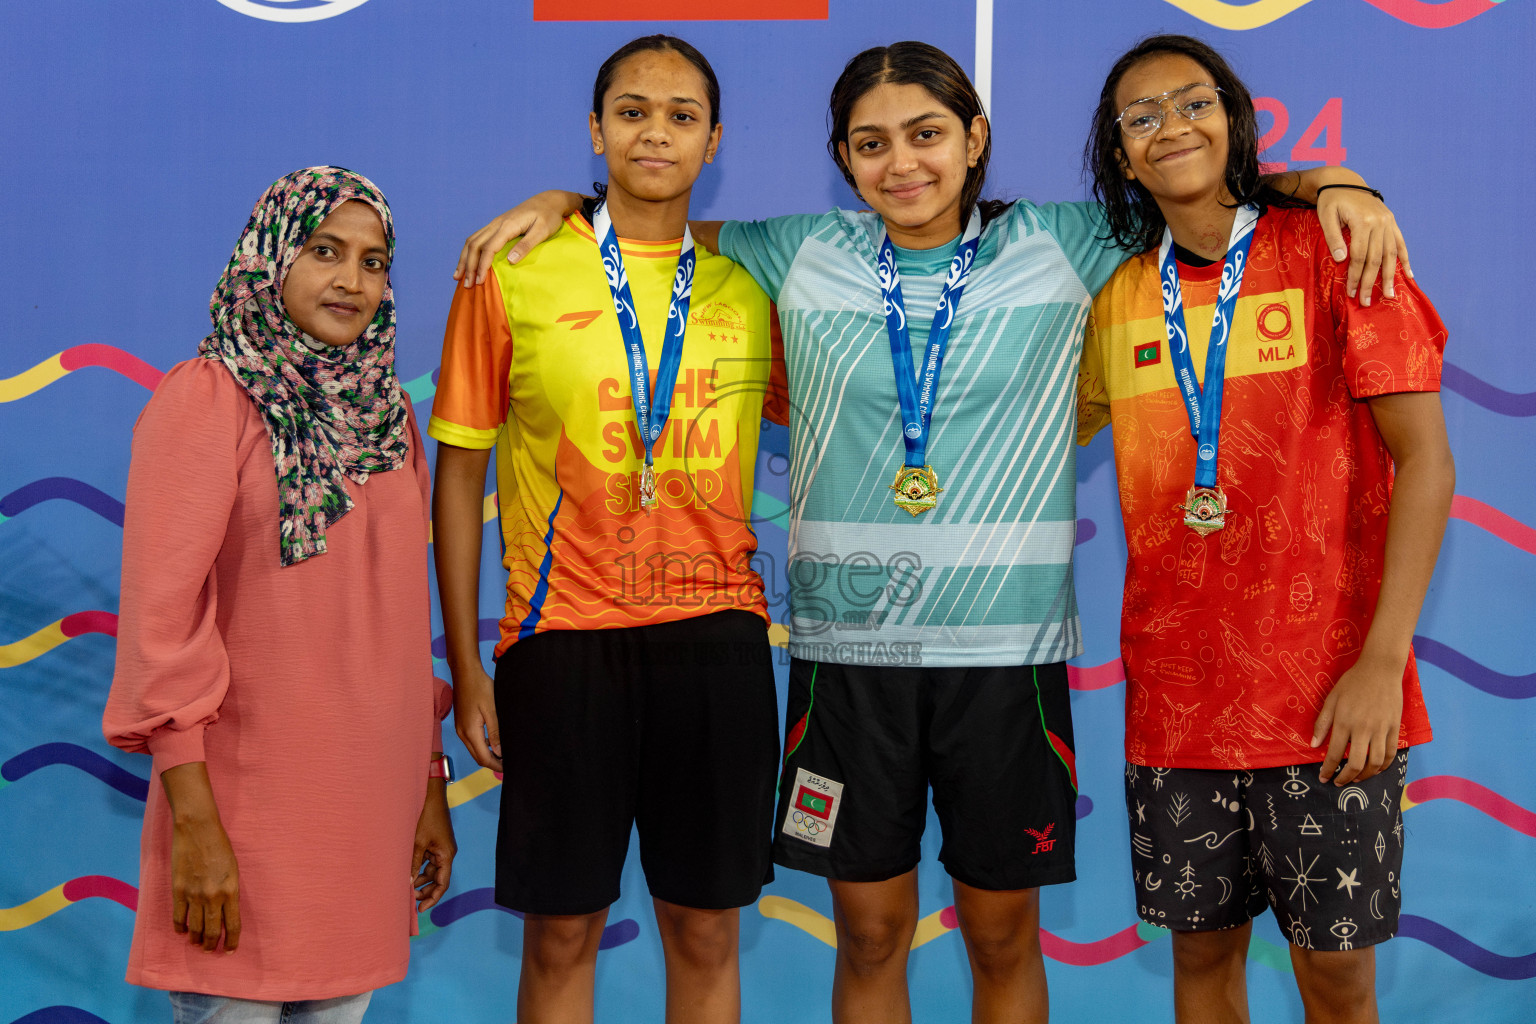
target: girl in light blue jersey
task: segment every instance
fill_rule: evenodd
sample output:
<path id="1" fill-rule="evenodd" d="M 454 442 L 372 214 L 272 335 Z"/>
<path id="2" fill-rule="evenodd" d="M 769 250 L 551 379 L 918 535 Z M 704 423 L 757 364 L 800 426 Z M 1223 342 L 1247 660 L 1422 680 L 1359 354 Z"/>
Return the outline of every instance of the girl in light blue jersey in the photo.
<path id="1" fill-rule="evenodd" d="M 832 1017 L 838 1022 L 910 1021 L 905 965 L 918 918 L 917 869 L 929 790 L 944 834 L 939 858 L 953 879 L 955 910 L 974 978 L 973 1021 L 1045 1021 L 1047 996 L 1038 925 L 1038 886 L 1073 880 L 1076 777 L 1065 661 L 1083 650 L 1071 570 L 1075 525 L 1074 402 L 1082 330 L 1092 297 L 1126 255 L 1104 243 L 1108 226 L 1098 205 L 981 202 L 990 148 L 990 128 L 974 88 L 954 60 L 926 43 L 906 42 L 864 51 L 848 63 L 832 92 L 829 152 L 869 212 L 838 211 L 764 221 L 691 224 L 695 239 L 744 265 L 778 304 L 791 391 L 790 693 L 775 840 L 776 861 L 828 877 L 838 935 Z M 556 191 L 511 211 L 467 241 L 457 275 L 470 284 L 517 234 L 514 261 L 545 236 L 581 197 Z"/>

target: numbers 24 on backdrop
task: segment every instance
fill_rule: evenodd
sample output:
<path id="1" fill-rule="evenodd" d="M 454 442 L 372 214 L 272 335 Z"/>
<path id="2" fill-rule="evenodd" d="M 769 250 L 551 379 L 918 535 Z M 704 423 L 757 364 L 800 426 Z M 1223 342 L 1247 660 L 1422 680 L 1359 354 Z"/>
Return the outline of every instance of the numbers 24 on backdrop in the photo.
<path id="1" fill-rule="evenodd" d="M 1342 97 L 1328 99 L 1291 148 L 1288 161 L 1263 158 L 1285 139 L 1290 125 L 1290 114 L 1284 103 L 1272 97 L 1254 97 L 1254 106 L 1260 114 L 1268 113 L 1272 119 L 1270 127 L 1258 139 L 1262 173 L 1275 173 L 1285 171 L 1291 162 L 1319 162 L 1329 165 L 1340 165 L 1346 160 L 1346 150 L 1342 141 Z"/>

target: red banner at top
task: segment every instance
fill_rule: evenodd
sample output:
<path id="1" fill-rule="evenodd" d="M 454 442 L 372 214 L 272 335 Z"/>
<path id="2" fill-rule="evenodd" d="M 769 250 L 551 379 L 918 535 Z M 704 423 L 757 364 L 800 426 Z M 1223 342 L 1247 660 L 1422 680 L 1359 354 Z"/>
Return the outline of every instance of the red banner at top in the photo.
<path id="1" fill-rule="evenodd" d="M 827 20 L 829 0 L 534 0 L 533 11 L 535 21 L 652 21 L 678 20 L 703 21 L 780 20 Z"/>

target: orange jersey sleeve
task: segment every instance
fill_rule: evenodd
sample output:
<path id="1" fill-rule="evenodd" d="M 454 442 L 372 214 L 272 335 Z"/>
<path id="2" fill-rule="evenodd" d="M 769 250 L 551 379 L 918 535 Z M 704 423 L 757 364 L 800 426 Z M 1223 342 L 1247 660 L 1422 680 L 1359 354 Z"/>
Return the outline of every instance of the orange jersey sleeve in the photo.
<path id="1" fill-rule="evenodd" d="M 439 376 L 428 433 L 440 441 L 468 449 L 491 449 L 508 414 L 513 341 L 501 290 L 496 274 L 488 274 L 483 282 L 467 289 L 456 288 L 445 331 Z"/>

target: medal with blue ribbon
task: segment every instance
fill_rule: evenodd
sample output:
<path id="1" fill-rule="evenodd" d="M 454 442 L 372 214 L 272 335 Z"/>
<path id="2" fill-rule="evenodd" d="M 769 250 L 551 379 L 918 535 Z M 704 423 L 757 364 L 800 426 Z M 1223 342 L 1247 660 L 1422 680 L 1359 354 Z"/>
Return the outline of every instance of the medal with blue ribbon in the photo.
<path id="1" fill-rule="evenodd" d="M 933 407 L 936 400 L 943 361 L 956 312 L 979 246 L 981 219 L 979 210 L 973 210 L 950 266 L 934 313 L 921 373 L 915 370 L 894 248 L 883 225 L 878 246 L 878 272 L 902 418 L 905 461 L 890 489 L 896 492 L 894 504 L 914 517 L 935 507 L 940 492 L 935 472 L 927 462 L 927 446 Z"/>
<path id="2" fill-rule="evenodd" d="M 640 483 L 640 506 L 648 514 L 658 503 L 652 451 L 666 424 L 681 363 L 684 338 L 689 313 L 696 258 L 691 232 L 685 227 L 673 285 L 653 399 L 646 352 L 618 240 L 604 203 L 595 210 L 592 222 L 616 314 L 624 342 L 638 432 L 645 451 Z"/>
<path id="3" fill-rule="evenodd" d="M 1185 321 L 1183 302 L 1171 230 L 1166 226 L 1159 252 L 1162 300 L 1171 362 L 1197 448 L 1195 480 L 1182 507 L 1185 524 L 1203 536 L 1223 528 L 1228 510 L 1226 495 L 1217 484 L 1217 466 L 1226 354 L 1236 305 L 1259 212 L 1256 206 L 1246 205 L 1236 213 L 1225 258 L 1207 353 L 1203 385 L 1196 380 Z"/>

